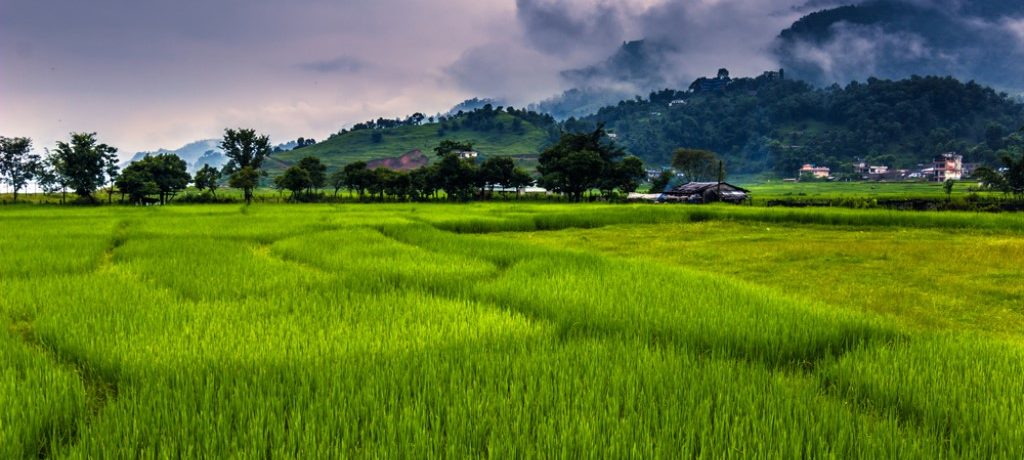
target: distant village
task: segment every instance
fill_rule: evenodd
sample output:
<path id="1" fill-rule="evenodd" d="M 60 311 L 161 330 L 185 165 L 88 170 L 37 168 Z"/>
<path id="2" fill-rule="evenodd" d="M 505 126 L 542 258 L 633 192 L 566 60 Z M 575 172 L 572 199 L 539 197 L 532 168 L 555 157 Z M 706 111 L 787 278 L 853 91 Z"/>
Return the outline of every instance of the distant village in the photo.
<path id="1" fill-rule="evenodd" d="M 854 180 L 875 181 L 915 181 L 942 182 L 949 180 L 960 180 L 971 175 L 978 165 L 963 162 L 963 156 L 955 153 L 944 153 L 936 157 L 933 161 L 920 165 L 914 169 L 895 169 L 887 165 L 874 165 L 864 161 L 859 161 L 853 164 L 853 173 L 835 177 L 830 167 L 811 164 L 805 164 L 797 173 L 797 177 L 784 179 L 785 182 Z M 628 199 L 632 201 L 702 203 L 719 202 L 742 203 L 751 199 L 749 190 L 724 182 L 688 182 L 667 188 L 661 193 L 630 193 Z M 648 179 L 652 181 L 662 173 L 662 169 L 647 169 Z"/>
<path id="2" fill-rule="evenodd" d="M 862 161 L 854 163 L 853 176 L 835 177 L 830 167 L 811 164 L 805 164 L 798 172 L 798 177 L 785 179 L 788 183 L 804 180 L 838 180 L 842 179 L 851 180 L 884 181 L 919 181 L 942 182 L 949 180 L 960 180 L 971 175 L 978 165 L 963 162 L 963 156 L 955 153 L 945 153 L 938 156 L 931 162 L 919 165 L 916 169 L 895 169 L 887 165 L 875 165 Z"/>

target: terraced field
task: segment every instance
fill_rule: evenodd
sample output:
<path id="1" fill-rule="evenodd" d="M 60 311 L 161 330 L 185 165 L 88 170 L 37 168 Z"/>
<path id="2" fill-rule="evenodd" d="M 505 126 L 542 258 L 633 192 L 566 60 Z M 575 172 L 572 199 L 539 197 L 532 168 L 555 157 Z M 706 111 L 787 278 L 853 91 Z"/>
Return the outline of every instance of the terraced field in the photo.
<path id="1" fill-rule="evenodd" d="M 483 204 L 475 205 L 408 205 L 208 206 L 61 208 L 38 206 L 0 208 L 0 444 L 0 458 L 277 457 L 558 457 L 579 458 L 781 457 L 1024 458 L 1024 215 L 707 207 Z"/>

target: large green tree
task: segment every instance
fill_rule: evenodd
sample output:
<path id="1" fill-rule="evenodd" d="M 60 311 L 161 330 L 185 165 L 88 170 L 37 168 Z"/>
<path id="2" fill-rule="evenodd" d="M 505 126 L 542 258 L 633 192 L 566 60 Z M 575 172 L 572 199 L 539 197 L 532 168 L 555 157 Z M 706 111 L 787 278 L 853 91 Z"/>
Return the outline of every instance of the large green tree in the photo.
<path id="1" fill-rule="evenodd" d="M 540 154 L 538 170 L 541 175 L 540 184 L 549 189 L 566 195 L 571 201 L 578 202 L 586 191 L 600 187 L 603 181 L 617 174 L 618 163 L 625 154 L 624 150 L 609 139 L 603 127 L 599 125 L 595 130 L 588 132 L 564 132 L 557 143 Z"/>
<path id="2" fill-rule="evenodd" d="M 297 166 L 306 171 L 309 177 L 309 184 L 306 190 L 311 193 L 316 189 L 323 188 L 327 182 L 326 167 L 318 157 L 308 156 L 301 159 Z"/>
<path id="3" fill-rule="evenodd" d="M 1005 166 L 1005 171 L 1003 174 L 1008 188 L 1014 195 L 1019 197 L 1024 196 L 1024 152 L 1017 159 L 1013 155 L 1007 154 L 1001 158 Z"/>
<path id="4" fill-rule="evenodd" d="M 623 193 L 632 193 L 637 189 L 646 175 L 643 163 L 640 159 L 634 156 L 627 156 L 607 169 L 602 179 L 598 185 L 605 197 L 610 197 L 616 189 Z"/>
<path id="5" fill-rule="evenodd" d="M 444 155 L 437 164 L 436 174 L 440 188 L 444 190 L 449 200 L 460 201 L 466 201 L 472 198 L 479 183 L 478 167 L 470 160 L 461 159 L 457 153 L 451 152 Z"/>
<path id="6" fill-rule="evenodd" d="M 291 198 L 294 202 L 300 193 L 310 187 L 311 181 L 310 176 L 308 171 L 297 165 L 295 165 L 288 168 L 282 175 L 278 176 L 274 179 L 274 183 L 278 187 L 292 192 Z"/>
<path id="7" fill-rule="evenodd" d="M 132 167 L 139 162 L 135 162 L 124 169 L 115 181 L 116 188 L 120 191 L 122 203 L 126 195 L 130 203 L 135 204 L 144 204 L 148 196 L 158 194 L 159 189 L 152 175 L 144 167 L 140 166 Z"/>
<path id="8" fill-rule="evenodd" d="M 686 181 L 697 182 L 713 181 L 718 177 L 719 164 L 719 160 L 716 154 L 707 150 L 682 148 L 676 150 L 673 155 L 672 166 L 684 175 Z"/>
<path id="9" fill-rule="evenodd" d="M 131 196 L 133 202 L 140 203 L 147 195 L 157 194 L 160 204 L 165 204 L 177 193 L 186 188 L 191 178 L 187 171 L 187 163 L 175 154 L 160 154 L 158 155 L 148 155 L 142 159 L 127 166 L 117 179 L 116 183 L 119 189 Z"/>
<path id="10" fill-rule="evenodd" d="M 36 175 L 41 165 L 40 157 L 31 153 L 31 140 L 27 138 L 9 138 L 0 136 L 0 183 L 5 183 L 11 187 L 13 196 L 13 201 L 17 201 L 19 191 L 25 188 Z"/>
<path id="11" fill-rule="evenodd" d="M 229 174 L 229 185 L 243 190 L 245 200 L 247 204 L 251 204 L 253 196 L 253 190 L 259 186 L 259 179 L 263 176 L 262 166 L 265 159 L 271 152 L 269 136 L 259 135 L 252 129 L 226 129 L 220 146 L 229 160 L 225 168 L 225 173 Z"/>
<path id="12" fill-rule="evenodd" d="M 194 182 L 195 187 L 201 191 L 208 191 L 213 195 L 215 195 L 222 175 L 218 169 L 208 165 L 205 165 L 195 173 Z"/>
<path id="13" fill-rule="evenodd" d="M 116 159 L 117 149 L 99 142 L 96 138 L 96 133 L 72 133 L 70 142 L 58 141 L 54 150 L 50 151 L 50 160 L 56 174 L 60 177 L 59 181 L 65 186 L 82 198 L 92 200 L 92 194 L 100 187 L 107 183 L 107 168 L 111 161 Z"/>
<path id="14" fill-rule="evenodd" d="M 494 156 L 486 159 L 480 166 L 480 178 L 489 188 L 492 194 L 496 186 L 509 187 L 513 177 L 516 167 L 514 161 L 511 157 L 503 156 Z"/>
<path id="15" fill-rule="evenodd" d="M 345 165 L 342 170 L 342 174 L 344 185 L 350 192 L 357 192 L 360 199 L 362 199 L 373 178 L 373 173 L 367 167 L 367 163 L 363 161 L 358 161 Z"/>

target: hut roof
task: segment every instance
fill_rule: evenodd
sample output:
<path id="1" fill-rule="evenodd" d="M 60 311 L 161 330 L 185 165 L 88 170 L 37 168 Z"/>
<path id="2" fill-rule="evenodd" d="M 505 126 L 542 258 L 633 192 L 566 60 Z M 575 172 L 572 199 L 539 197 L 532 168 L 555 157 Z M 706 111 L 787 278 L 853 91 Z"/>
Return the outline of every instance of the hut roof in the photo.
<path id="1" fill-rule="evenodd" d="M 687 195 L 700 194 L 707 190 L 719 187 L 719 182 L 692 182 L 675 187 L 667 193 L 675 195 Z M 723 191 L 749 193 L 749 190 L 730 184 L 723 182 L 721 184 Z"/>

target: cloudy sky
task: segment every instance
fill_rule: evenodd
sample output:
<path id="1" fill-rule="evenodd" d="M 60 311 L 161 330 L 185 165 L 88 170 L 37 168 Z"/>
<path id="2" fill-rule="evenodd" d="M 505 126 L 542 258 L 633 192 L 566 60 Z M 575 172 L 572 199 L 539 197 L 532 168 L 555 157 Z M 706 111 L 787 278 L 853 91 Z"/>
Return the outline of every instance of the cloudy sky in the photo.
<path id="1" fill-rule="evenodd" d="M 763 0 L 41 0 L 0 0 L 0 136 L 31 136 L 40 150 L 73 131 L 98 131 L 101 140 L 120 148 L 123 153 L 177 147 L 194 140 L 219 137 L 224 127 L 253 127 L 280 143 L 299 136 L 321 138 L 349 124 L 370 118 L 443 111 L 467 97 L 501 97 L 519 105 L 548 97 L 566 87 L 558 73 L 604 60 L 625 40 L 666 35 L 685 47 L 679 56 L 686 64 L 673 69 L 682 79 L 711 73 L 725 65 L 736 74 L 752 74 L 777 66 L 766 49 L 772 38 L 801 15 L 787 1 Z"/>

